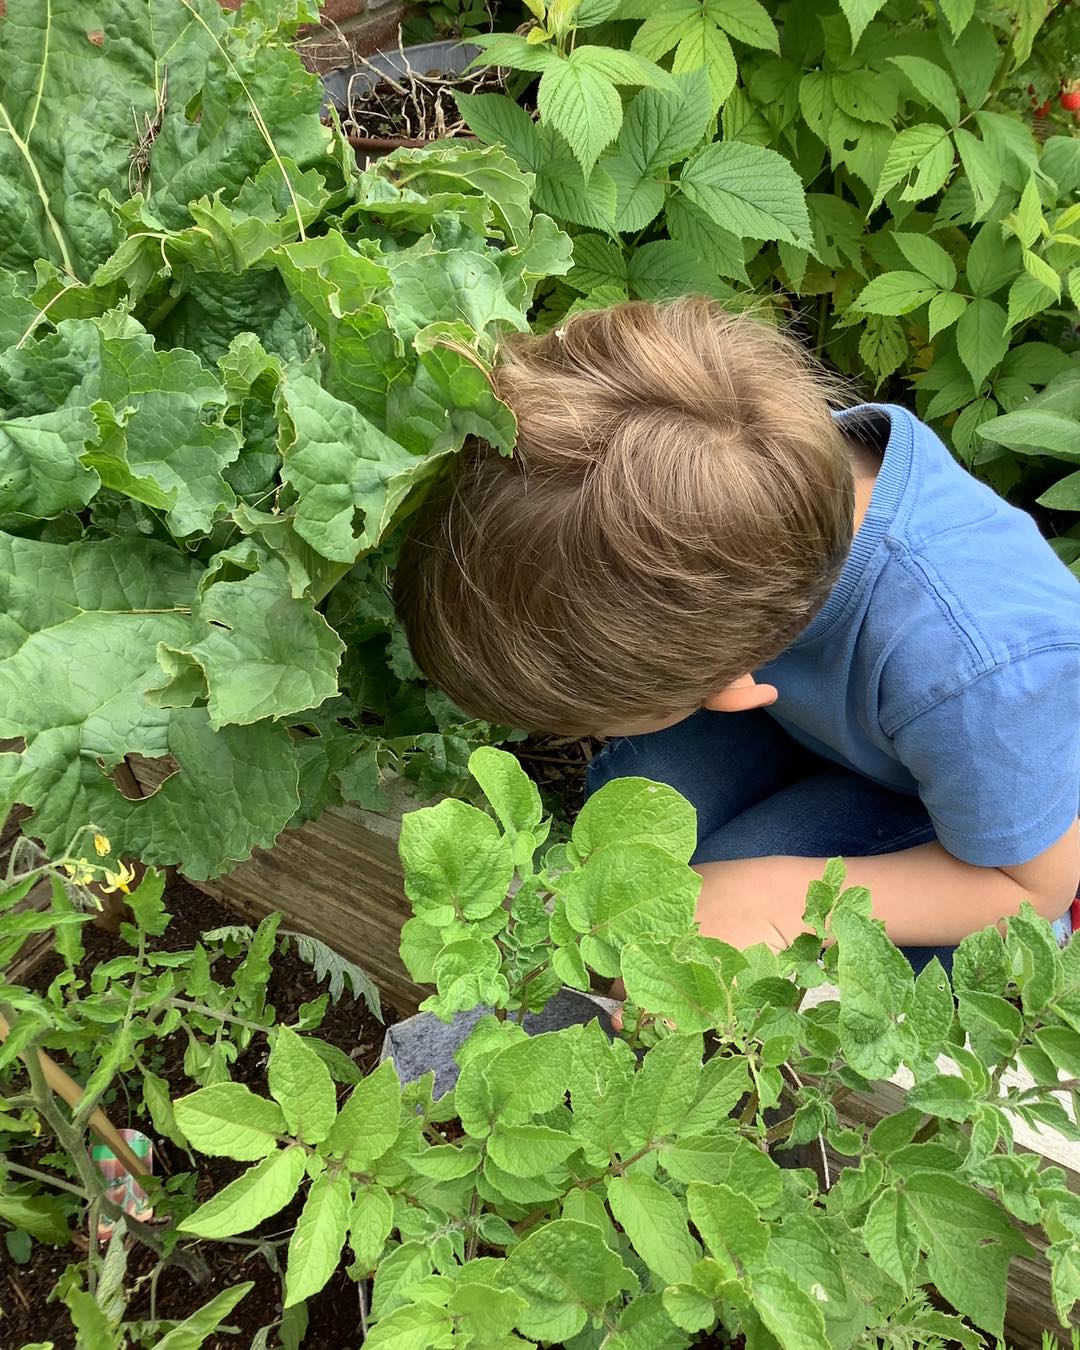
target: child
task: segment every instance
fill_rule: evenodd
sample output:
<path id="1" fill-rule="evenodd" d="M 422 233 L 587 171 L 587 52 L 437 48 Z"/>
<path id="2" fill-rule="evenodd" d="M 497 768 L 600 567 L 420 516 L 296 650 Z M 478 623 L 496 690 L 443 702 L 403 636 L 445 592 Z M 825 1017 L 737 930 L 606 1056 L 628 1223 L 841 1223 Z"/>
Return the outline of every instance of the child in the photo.
<path id="1" fill-rule="evenodd" d="M 917 967 L 1028 901 L 1050 921 L 1065 916 L 1080 877 L 1080 588 L 1025 515 L 967 474 L 930 430 L 903 407 L 868 404 L 830 413 L 831 384 L 788 337 L 700 298 L 660 306 L 639 302 L 577 315 L 549 335 L 509 339 L 493 380 L 518 419 L 518 443 L 510 458 L 479 442 L 464 453 L 448 486 L 424 506 L 402 551 L 395 598 L 418 664 L 466 711 L 514 727 L 610 738 L 589 786 L 632 774 L 670 783 L 698 808 L 701 932 L 741 947 L 763 941 L 779 949 L 799 935 L 806 887 L 834 854 L 846 857 L 850 882 L 870 888 L 875 914 Z"/>

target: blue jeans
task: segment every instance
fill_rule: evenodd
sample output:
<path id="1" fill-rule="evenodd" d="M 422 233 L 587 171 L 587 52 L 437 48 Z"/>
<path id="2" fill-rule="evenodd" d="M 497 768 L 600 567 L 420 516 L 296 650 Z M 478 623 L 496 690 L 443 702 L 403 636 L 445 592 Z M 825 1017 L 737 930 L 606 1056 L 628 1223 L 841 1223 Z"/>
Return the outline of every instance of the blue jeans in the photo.
<path id="1" fill-rule="evenodd" d="M 918 798 L 892 791 L 814 755 L 789 737 L 763 710 L 728 715 L 704 710 L 661 732 L 615 740 L 591 763 L 588 784 L 590 794 L 614 778 L 637 775 L 672 785 L 694 805 L 698 814 L 698 846 L 694 862 L 721 861 L 765 856 L 862 857 L 894 852 L 935 840 L 931 820 Z M 917 947 L 904 950 L 915 971 L 921 970 L 936 954 L 949 971 L 954 947 Z"/>

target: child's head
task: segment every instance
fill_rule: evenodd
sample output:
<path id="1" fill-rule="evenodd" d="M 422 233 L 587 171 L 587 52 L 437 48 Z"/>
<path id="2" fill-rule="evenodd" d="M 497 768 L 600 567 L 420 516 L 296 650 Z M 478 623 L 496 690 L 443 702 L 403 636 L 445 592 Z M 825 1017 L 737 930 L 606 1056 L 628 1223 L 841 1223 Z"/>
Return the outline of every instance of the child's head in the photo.
<path id="1" fill-rule="evenodd" d="M 496 390 L 517 416 L 518 438 L 512 458 L 478 442 L 465 449 L 449 482 L 425 504 L 403 547 L 394 595 L 415 657 L 425 673 L 464 709 L 486 719 L 524 728 L 600 734 L 652 728 L 706 704 L 724 707 L 723 691 L 783 651 L 823 603 L 850 547 L 853 517 L 851 458 L 827 405 L 827 384 L 792 341 L 752 317 L 731 315 L 703 298 L 662 305 L 632 303 L 577 315 L 552 333 L 508 339 L 494 376 Z"/>

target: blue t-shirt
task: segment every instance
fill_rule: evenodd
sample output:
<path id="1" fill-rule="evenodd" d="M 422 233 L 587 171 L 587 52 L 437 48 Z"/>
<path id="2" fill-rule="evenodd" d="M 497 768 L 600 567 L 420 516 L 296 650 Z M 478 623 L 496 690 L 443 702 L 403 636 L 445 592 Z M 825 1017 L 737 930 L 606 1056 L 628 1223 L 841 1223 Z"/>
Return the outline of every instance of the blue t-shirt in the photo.
<path id="1" fill-rule="evenodd" d="M 1034 858 L 1062 836 L 1077 817 L 1080 800 L 1080 584 L 1044 541 L 1031 519 L 967 473 L 926 425 L 898 405 L 863 405 L 837 415 L 847 432 L 877 443 L 884 455 L 867 513 L 836 585 L 824 607 L 791 648 L 757 675 L 779 689 L 779 700 L 769 711 L 791 736 L 821 755 L 892 789 L 918 794 L 928 810 L 942 846 L 960 860 L 987 867 L 1016 865 Z"/>

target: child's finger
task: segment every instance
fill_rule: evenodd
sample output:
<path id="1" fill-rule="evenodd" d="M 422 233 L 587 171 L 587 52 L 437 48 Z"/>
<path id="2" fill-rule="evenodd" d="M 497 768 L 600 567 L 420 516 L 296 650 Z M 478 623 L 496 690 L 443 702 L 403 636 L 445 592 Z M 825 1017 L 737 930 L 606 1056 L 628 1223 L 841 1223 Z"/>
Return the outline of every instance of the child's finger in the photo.
<path id="1" fill-rule="evenodd" d="M 616 1032 L 621 1032 L 623 1029 L 623 1006 L 621 1002 L 611 1015 L 611 1025 Z"/>

